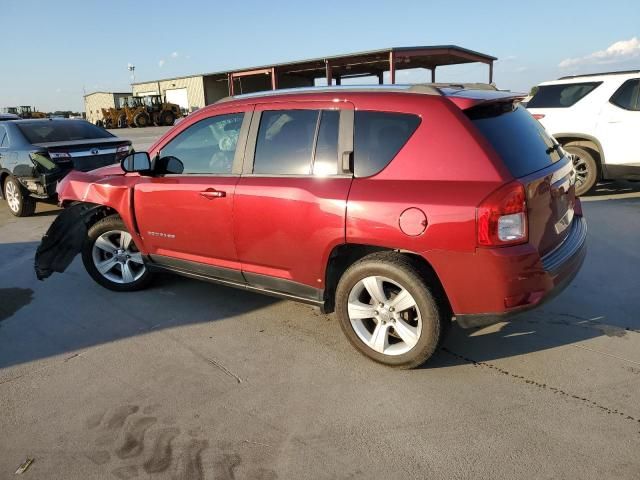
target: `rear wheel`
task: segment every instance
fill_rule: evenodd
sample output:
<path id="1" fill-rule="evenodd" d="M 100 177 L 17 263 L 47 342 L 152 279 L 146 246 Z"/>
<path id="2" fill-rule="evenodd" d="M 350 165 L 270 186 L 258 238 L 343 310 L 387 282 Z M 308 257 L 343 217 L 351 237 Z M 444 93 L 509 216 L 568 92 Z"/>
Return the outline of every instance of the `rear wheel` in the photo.
<path id="1" fill-rule="evenodd" d="M 29 196 L 29 195 L 14 177 L 9 177 L 5 180 L 4 187 L 4 196 L 7 202 L 10 212 L 17 217 L 24 217 L 31 216 L 35 213 L 36 205 L 36 200 Z"/>
<path id="2" fill-rule="evenodd" d="M 589 192 L 596 184 L 598 180 L 598 168 L 597 163 L 589 150 L 584 148 L 570 145 L 563 147 L 569 154 L 572 160 L 576 174 L 576 195 L 580 196 Z"/>
<path id="3" fill-rule="evenodd" d="M 448 320 L 432 289 L 427 283 L 424 275 L 407 257 L 396 254 L 381 253 L 368 256 L 352 265 L 343 275 L 336 290 L 336 310 L 342 330 L 355 348 L 375 361 L 398 368 L 413 368 L 422 364 L 431 357 L 442 340 Z"/>
<path id="4" fill-rule="evenodd" d="M 104 126 L 104 122 L 102 120 L 98 120 L 95 122 L 96 126 L 102 127 Z"/>
<path id="5" fill-rule="evenodd" d="M 137 127 L 141 128 L 149 126 L 150 120 L 147 114 L 141 113 L 137 115 L 136 115 L 134 119 L 134 123 Z"/>
<path id="6" fill-rule="evenodd" d="M 118 128 L 126 128 L 127 126 L 126 116 L 125 115 L 121 115 L 118 117 L 117 124 Z"/>
<path id="7" fill-rule="evenodd" d="M 146 287 L 150 280 L 152 275 L 145 266 L 142 256 L 121 218 L 117 215 L 112 215 L 97 222 L 90 228 L 82 250 L 82 258 L 86 270 L 95 281 L 106 288 L 116 291 L 134 291 Z"/>
<path id="8" fill-rule="evenodd" d="M 172 126 L 175 120 L 175 115 L 171 111 L 167 111 L 162 114 L 162 124 L 166 126 Z"/>

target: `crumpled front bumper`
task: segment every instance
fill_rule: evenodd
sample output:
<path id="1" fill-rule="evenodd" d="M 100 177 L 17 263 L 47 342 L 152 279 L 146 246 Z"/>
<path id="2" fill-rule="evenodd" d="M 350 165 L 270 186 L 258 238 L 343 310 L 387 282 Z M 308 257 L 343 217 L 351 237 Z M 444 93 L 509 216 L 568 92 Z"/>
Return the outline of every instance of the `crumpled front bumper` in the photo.
<path id="1" fill-rule="evenodd" d="M 36 251 L 34 268 L 38 279 L 43 280 L 55 272 L 63 273 L 77 254 L 81 252 L 83 244 L 87 236 L 88 226 L 92 218 L 101 205 L 89 203 L 78 203 L 67 208 L 61 212 L 48 229 Z"/>

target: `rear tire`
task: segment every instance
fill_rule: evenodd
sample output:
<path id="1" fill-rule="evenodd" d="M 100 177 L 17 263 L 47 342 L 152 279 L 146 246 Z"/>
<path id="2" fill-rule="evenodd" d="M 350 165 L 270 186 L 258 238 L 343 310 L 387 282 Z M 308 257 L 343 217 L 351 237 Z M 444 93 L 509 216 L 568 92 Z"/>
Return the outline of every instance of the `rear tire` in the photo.
<path id="1" fill-rule="evenodd" d="M 136 127 L 143 128 L 148 126 L 150 122 L 149 116 L 143 113 L 139 113 L 141 114 L 136 115 L 134 119 L 134 123 Z"/>
<path id="2" fill-rule="evenodd" d="M 166 126 L 172 126 L 175 120 L 175 116 L 172 112 L 168 111 L 162 114 L 162 124 Z"/>
<path id="3" fill-rule="evenodd" d="M 337 286 L 335 302 L 337 314 L 341 328 L 352 345 L 363 354 L 376 361 L 392 367 L 407 369 L 418 367 L 432 356 L 444 337 L 449 321 L 444 303 L 439 297 L 434 286 L 437 280 L 429 278 L 411 259 L 401 254 L 382 252 L 367 256 L 355 263 L 344 272 Z"/>
<path id="4" fill-rule="evenodd" d="M 35 213 L 36 207 L 36 200 L 32 198 L 14 177 L 7 177 L 3 185 L 4 191 L 4 198 L 6 199 L 9 210 L 15 217 L 26 217 L 31 216 Z"/>
<path id="5" fill-rule="evenodd" d="M 139 251 L 120 216 L 116 215 L 111 215 L 100 220 L 90 227 L 82 249 L 82 258 L 85 268 L 91 277 L 99 284 L 108 289 L 121 292 L 141 290 L 146 287 L 152 279 L 152 275 L 147 268 Z"/>
<path id="6" fill-rule="evenodd" d="M 576 174 L 576 195 L 581 196 L 592 190 L 598 182 L 599 178 L 598 164 L 591 153 L 588 149 L 571 145 L 563 147 L 571 156 Z"/>

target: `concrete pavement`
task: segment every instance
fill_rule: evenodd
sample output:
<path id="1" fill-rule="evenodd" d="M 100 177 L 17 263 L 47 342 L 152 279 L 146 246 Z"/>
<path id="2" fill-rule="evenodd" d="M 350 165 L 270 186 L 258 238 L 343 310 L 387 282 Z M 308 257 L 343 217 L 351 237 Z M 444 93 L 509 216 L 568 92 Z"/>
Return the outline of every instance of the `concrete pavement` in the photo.
<path id="1" fill-rule="evenodd" d="M 422 369 L 405 372 L 382 367 L 357 354 L 343 336 L 335 319 L 307 306 L 174 276 L 161 276 L 148 291 L 120 295 L 94 284 L 77 258 L 67 272 L 38 283 L 32 270 L 36 244 L 56 214 L 52 207 L 39 207 L 36 217 L 16 220 L 0 202 L 0 476 L 8 479 L 26 457 L 36 459 L 23 477 L 38 479 L 172 478 L 179 479 L 366 479 L 375 478 L 502 479 L 525 478 L 637 479 L 640 475 L 640 275 L 640 221 L 640 184 L 604 185 L 583 204 L 589 224 L 589 254 L 582 271 L 566 291 L 550 303 L 513 321 L 482 329 L 462 330 L 454 326 L 442 350 Z"/>

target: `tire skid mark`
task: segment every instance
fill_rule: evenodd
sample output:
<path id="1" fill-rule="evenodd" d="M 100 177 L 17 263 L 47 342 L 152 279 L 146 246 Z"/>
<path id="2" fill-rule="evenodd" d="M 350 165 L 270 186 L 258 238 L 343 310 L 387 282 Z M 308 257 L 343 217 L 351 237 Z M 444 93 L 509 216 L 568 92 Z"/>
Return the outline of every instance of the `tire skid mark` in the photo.
<path id="1" fill-rule="evenodd" d="M 143 467 L 146 473 L 157 473 L 162 472 L 168 469 L 172 462 L 172 447 L 171 442 L 179 435 L 180 431 L 179 429 L 174 427 L 161 430 L 155 441 L 150 458 L 144 463 Z"/>
<path id="2" fill-rule="evenodd" d="M 111 430 L 123 427 L 127 418 L 135 413 L 139 410 L 139 407 L 134 405 L 125 405 L 117 408 L 107 421 L 105 425 L 107 429 Z"/>
<path id="3" fill-rule="evenodd" d="M 174 480 L 204 480 L 204 474 L 201 455 L 202 451 L 208 448 L 209 444 L 207 440 L 191 439 L 185 448 L 179 460 L 175 475 L 171 478 Z"/>
<path id="4" fill-rule="evenodd" d="M 144 449 L 144 439 L 146 432 L 157 420 L 155 417 L 142 417 L 132 422 L 130 428 L 124 432 L 124 438 L 121 445 L 117 448 L 115 453 L 119 458 L 124 459 L 131 458 L 140 455 Z"/>
<path id="5" fill-rule="evenodd" d="M 524 377 L 524 376 L 512 373 L 488 362 L 477 361 L 454 352 L 443 346 L 441 350 L 450 355 L 458 359 L 471 364 L 475 367 L 489 368 L 497 372 L 525 382 L 525 383 L 553 393 L 560 396 L 577 400 L 608 414 L 618 415 L 626 420 L 640 423 L 640 418 L 636 418 L 614 408 L 610 408 L 588 398 L 566 392 L 559 388 Z"/>

